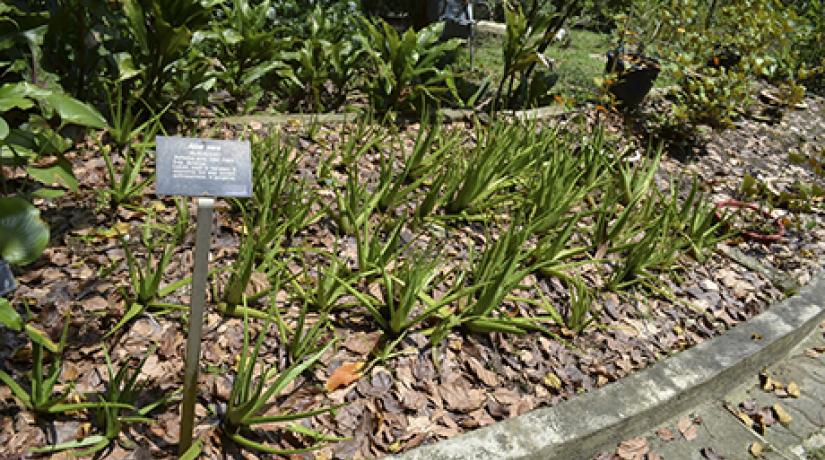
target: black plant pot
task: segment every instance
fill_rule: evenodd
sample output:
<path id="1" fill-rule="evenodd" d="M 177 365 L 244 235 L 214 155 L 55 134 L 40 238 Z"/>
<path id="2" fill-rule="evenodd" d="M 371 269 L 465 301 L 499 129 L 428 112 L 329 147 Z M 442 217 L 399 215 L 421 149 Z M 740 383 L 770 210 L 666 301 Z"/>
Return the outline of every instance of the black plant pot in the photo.
<path id="1" fill-rule="evenodd" d="M 742 58 L 740 53 L 735 47 L 717 44 L 713 48 L 712 53 L 707 62 L 706 66 L 713 68 L 718 68 L 729 69 L 739 64 Z"/>
<path id="2" fill-rule="evenodd" d="M 657 60 L 640 54 L 628 53 L 618 49 L 608 51 L 607 56 L 606 72 L 617 74 L 617 79 L 609 85 L 607 89 L 622 107 L 633 107 L 638 106 L 651 89 L 660 71 L 660 66 Z"/>

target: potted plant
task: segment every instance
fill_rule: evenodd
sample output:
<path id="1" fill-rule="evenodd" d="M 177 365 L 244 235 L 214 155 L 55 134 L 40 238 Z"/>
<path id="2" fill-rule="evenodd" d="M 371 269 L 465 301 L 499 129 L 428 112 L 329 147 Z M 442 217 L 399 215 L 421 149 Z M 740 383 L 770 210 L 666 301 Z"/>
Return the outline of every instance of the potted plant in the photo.
<path id="1" fill-rule="evenodd" d="M 606 79 L 606 88 L 608 92 L 620 106 L 627 108 L 638 106 L 651 89 L 660 72 L 661 68 L 658 60 L 644 54 L 644 43 L 652 40 L 658 32 L 659 27 L 644 23 L 652 18 L 638 14 L 633 7 L 628 15 L 621 15 L 616 19 L 623 23 L 619 43 L 617 47 L 608 51 L 605 72 L 614 77 Z M 635 31 L 630 30 L 631 23 L 636 23 L 640 31 Z M 641 31 L 651 32 L 651 37 L 641 37 Z"/>
<path id="2" fill-rule="evenodd" d="M 606 73 L 615 74 L 615 79 L 608 80 L 607 91 L 612 95 L 621 106 L 628 107 L 638 106 L 651 89 L 660 71 L 660 66 L 658 60 L 637 52 L 627 52 L 622 46 L 607 52 Z"/>

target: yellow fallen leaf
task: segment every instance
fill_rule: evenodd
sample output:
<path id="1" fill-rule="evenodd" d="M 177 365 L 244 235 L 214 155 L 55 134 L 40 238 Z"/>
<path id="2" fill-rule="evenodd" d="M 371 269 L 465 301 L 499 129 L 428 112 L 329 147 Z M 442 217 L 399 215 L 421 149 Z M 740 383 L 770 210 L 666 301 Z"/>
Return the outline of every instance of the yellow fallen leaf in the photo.
<path id="1" fill-rule="evenodd" d="M 757 442 L 753 442 L 750 446 L 749 450 L 752 456 L 756 457 L 757 458 L 761 458 L 763 454 L 764 450 L 764 449 L 761 443 Z"/>
<path id="2" fill-rule="evenodd" d="M 788 394 L 789 395 L 794 398 L 799 398 L 801 393 L 798 384 L 792 381 L 788 383 L 786 390 Z"/>
<path id="3" fill-rule="evenodd" d="M 747 413 L 743 412 L 739 412 L 738 411 L 737 416 L 743 423 L 745 425 L 749 428 L 753 426 L 754 422 L 753 420 Z"/>
<path id="4" fill-rule="evenodd" d="M 341 387 L 346 386 L 362 377 L 360 371 L 366 363 L 362 362 L 355 362 L 353 363 L 344 363 L 334 371 L 325 384 L 326 391 L 333 391 Z"/>
<path id="5" fill-rule="evenodd" d="M 546 386 L 558 390 L 560 390 L 562 386 L 562 383 L 559 377 L 555 374 L 549 371 L 545 376 L 543 380 Z"/>
<path id="6" fill-rule="evenodd" d="M 788 412 L 778 403 L 772 406 L 773 411 L 776 416 L 778 421 L 784 426 L 788 426 L 792 420 L 792 418 Z"/>

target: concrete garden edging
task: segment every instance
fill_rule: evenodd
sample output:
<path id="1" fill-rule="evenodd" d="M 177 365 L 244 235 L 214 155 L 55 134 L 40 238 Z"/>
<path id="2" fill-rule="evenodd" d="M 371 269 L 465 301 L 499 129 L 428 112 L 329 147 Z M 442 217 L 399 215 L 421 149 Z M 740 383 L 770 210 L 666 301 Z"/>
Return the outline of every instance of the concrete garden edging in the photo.
<path id="1" fill-rule="evenodd" d="M 780 360 L 825 319 L 825 275 L 820 275 L 798 294 L 773 305 L 765 312 L 712 339 L 602 388 L 576 397 L 552 407 L 544 408 L 402 454 L 388 458 L 398 460 L 444 460 L 561 459 L 565 460 L 588 459 L 601 451 L 612 450 L 617 443 L 645 432 L 705 401 L 723 397 L 730 388 L 751 377 L 764 367 Z"/>
<path id="2" fill-rule="evenodd" d="M 276 126 L 293 123 L 298 123 L 302 125 L 315 123 L 324 124 L 340 124 L 356 122 L 360 114 L 354 112 L 350 113 L 327 113 L 305 114 L 294 113 L 276 114 L 257 114 L 233 116 L 216 118 L 213 120 L 235 126 L 248 126 L 256 123 L 262 126 Z M 576 109 L 557 105 L 550 105 L 531 109 L 514 111 L 510 110 L 504 110 L 497 113 L 502 116 L 522 120 L 542 120 L 560 116 L 574 111 Z M 445 122 L 454 122 L 470 120 L 475 117 L 487 115 L 485 113 L 467 109 L 440 109 L 438 112 Z"/>

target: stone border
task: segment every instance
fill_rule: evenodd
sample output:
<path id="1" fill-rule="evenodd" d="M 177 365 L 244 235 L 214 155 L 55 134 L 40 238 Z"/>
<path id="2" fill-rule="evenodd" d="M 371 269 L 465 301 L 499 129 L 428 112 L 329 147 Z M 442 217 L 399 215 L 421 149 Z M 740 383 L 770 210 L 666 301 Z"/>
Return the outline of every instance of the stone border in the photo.
<path id="1" fill-rule="evenodd" d="M 777 303 L 764 312 L 725 333 L 602 388 L 576 397 L 552 407 L 544 408 L 396 456 L 388 457 L 397 460 L 533 459 L 540 460 L 558 459 L 563 460 L 590 458 L 599 452 L 612 450 L 621 441 L 641 434 L 694 407 L 704 401 L 721 398 L 733 387 L 753 376 L 763 368 L 781 359 L 825 319 L 825 275 L 820 275 L 797 295 Z"/>
<path id="2" fill-rule="evenodd" d="M 324 124 L 340 124 L 356 122 L 360 114 L 355 112 L 348 113 L 328 113 L 306 114 L 291 113 L 281 114 L 257 114 L 214 118 L 215 121 L 237 126 L 247 126 L 254 123 L 258 123 L 262 126 L 277 126 L 296 122 L 303 125 L 315 123 Z M 498 116 L 511 117 L 522 120 L 543 120 L 552 118 L 575 111 L 575 108 L 569 108 L 557 105 L 551 105 L 532 109 L 513 111 L 499 111 Z M 445 122 L 454 122 L 470 120 L 476 117 L 488 115 L 486 113 L 465 109 L 440 109 L 438 112 Z"/>
<path id="3" fill-rule="evenodd" d="M 504 35 L 506 32 L 506 24 L 492 21 L 485 20 L 481 20 L 476 22 L 476 32 L 480 33 L 484 33 L 494 35 Z"/>
<path id="4" fill-rule="evenodd" d="M 349 113 L 328 113 L 306 114 L 293 113 L 279 114 L 257 114 L 216 118 L 216 121 L 234 125 L 248 125 L 252 123 L 258 123 L 264 126 L 277 126 L 292 123 L 309 124 L 313 123 L 326 124 L 340 124 L 356 122 L 361 114 L 354 112 Z M 504 117 L 510 117 L 522 120 L 545 120 L 573 112 L 576 108 L 569 108 L 557 105 L 551 105 L 531 109 L 514 111 L 510 110 L 501 111 L 497 114 Z M 486 113 L 465 109 L 440 109 L 438 112 L 445 122 L 454 122 L 471 120 L 476 117 L 488 115 Z"/>

